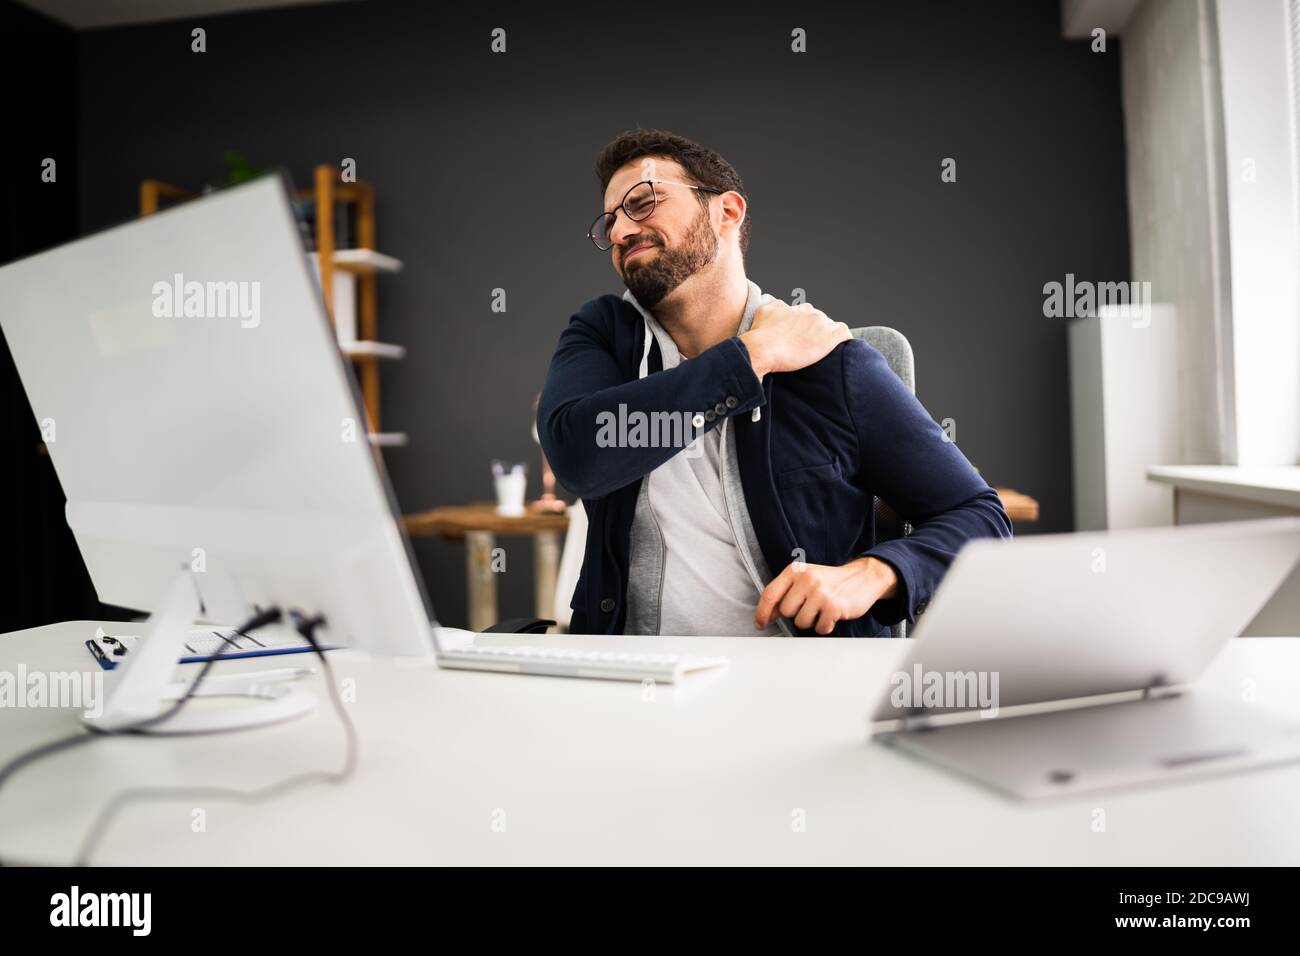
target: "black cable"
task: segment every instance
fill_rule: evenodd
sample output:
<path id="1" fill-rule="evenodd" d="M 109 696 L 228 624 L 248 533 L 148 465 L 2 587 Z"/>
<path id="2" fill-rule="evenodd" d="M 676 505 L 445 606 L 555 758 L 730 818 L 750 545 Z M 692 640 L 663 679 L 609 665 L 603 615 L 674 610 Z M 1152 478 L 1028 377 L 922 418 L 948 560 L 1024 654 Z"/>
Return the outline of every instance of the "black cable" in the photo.
<path id="1" fill-rule="evenodd" d="M 221 659 L 229 648 L 236 646 L 233 642 L 223 637 L 223 642 L 215 654 L 205 661 L 198 674 L 182 696 L 160 714 L 123 728 L 103 730 L 91 726 L 92 732 L 107 735 L 140 733 L 175 716 L 195 694 L 200 684 L 217 661 Z M 235 633 L 245 636 L 249 632 L 279 621 L 282 615 L 279 608 L 271 608 L 257 613 L 243 625 L 233 629 Z"/>
<path id="2" fill-rule="evenodd" d="M 131 725 L 116 729 L 84 728 L 83 732 L 43 744 L 12 759 L 0 768 L 0 789 L 21 769 L 47 756 L 114 735 L 138 733 L 175 715 L 194 694 L 200 682 L 230 645 L 226 643 L 222 645 L 217 654 L 205 662 L 199 674 L 186 690 L 185 694 L 160 714 Z M 280 619 L 281 613 L 278 607 L 257 612 L 235 631 L 241 634 L 261 628 Z"/>
<path id="3" fill-rule="evenodd" d="M 104 808 L 88 832 L 75 861 L 75 865 L 87 866 L 90 855 L 97 847 L 112 820 L 130 803 L 151 800 L 198 799 L 228 799 L 248 804 L 260 803 L 310 783 L 342 784 L 352 776 L 356 766 L 358 749 L 356 731 L 339 693 L 330 663 L 315 636 L 316 629 L 324 624 L 324 617 L 305 618 L 299 611 L 288 612 L 298 633 L 310 643 L 321 664 L 335 710 L 344 728 L 347 742 L 343 769 L 336 771 L 311 771 L 291 776 L 263 787 L 247 790 L 219 787 L 134 788 L 119 792 Z"/>

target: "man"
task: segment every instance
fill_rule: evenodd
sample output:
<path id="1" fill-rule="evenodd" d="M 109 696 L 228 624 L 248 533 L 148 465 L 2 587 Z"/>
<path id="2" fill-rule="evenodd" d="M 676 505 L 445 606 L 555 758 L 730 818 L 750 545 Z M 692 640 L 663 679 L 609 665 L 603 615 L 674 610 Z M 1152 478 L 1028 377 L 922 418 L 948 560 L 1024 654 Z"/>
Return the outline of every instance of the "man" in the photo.
<path id="1" fill-rule="evenodd" d="M 921 613 L 961 544 L 974 537 L 1010 537 L 1012 527 L 999 499 L 875 350 L 807 303 L 792 307 L 763 293 L 744 273 L 750 229 L 745 188 L 732 165 L 713 151 L 668 131 L 640 130 L 623 133 L 605 148 L 597 163 L 604 208 L 588 236 L 608 253 L 628 292 L 589 300 L 577 311 L 558 341 L 538 407 L 539 439 L 560 483 L 583 498 L 590 522 L 583 567 L 573 599 L 571 630 L 578 633 L 888 635 L 888 626 Z M 880 496 L 916 527 L 910 537 L 876 543 L 872 496 Z"/>

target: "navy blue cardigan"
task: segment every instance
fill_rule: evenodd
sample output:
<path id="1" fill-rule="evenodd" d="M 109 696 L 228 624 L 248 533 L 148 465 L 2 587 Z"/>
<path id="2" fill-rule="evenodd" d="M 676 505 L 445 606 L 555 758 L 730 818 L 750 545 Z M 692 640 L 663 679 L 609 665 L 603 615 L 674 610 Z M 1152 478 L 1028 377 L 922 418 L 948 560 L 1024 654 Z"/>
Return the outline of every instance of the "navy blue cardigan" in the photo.
<path id="1" fill-rule="evenodd" d="M 835 636 L 887 636 L 888 626 L 923 611 L 960 546 L 973 537 L 1011 537 L 1011 523 L 999 499 L 874 348 L 856 339 L 839 345 L 821 361 L 795 372 L 769 374 L 760 382 L 739 337 L 730 338 L 666 372 L 656 342 L 651 348 L 647 377 L 638 379 L 646 325 L 634 306 L 613 294 L 586 301 L 561 334 L 538 406 L 539 441 L 561 485 L 583 499 L 589 520 L 584 564 L 572 601 L 571 632 L 621 634 L 625 626 L 630 533 L 642 478 L 681 450 L 674 447 L 603 447 L 597 442 L 599 413 L 673 412 L 691 415 L 717 409 L 706 424 L 706 432 L 730 417 L 747 508 L 769 570 L 776 575 L 802 550 L 806 562 L 838 566 L 868 553 L 890 564 L 900 577 L 897 597 L 879 601 L 860 619 L 837 622 Z M 916 527 L 910 537 L 876 543 L 872 495 L 880 497 Z M 752 409 L 762 406 L 760 420 L 752 421 Z"/>

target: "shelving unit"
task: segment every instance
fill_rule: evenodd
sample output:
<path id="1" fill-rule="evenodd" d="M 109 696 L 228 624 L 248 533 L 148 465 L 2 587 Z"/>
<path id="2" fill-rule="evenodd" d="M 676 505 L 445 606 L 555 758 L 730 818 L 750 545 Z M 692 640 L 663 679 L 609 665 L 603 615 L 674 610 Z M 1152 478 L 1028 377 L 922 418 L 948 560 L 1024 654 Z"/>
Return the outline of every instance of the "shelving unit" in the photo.
<path id="1" fill-rule="evenodd" d="M 323 164 L 314 168 L 312 188 L 296 190 L 296 199 L 316 201 L 316 252 L 310 254 L 322 289 L 322 297 L 335 328 L 340 349 L 357 367 L 371 445 L 381 448 L 400 447 L 409 443 L 406 433 L 381 431 L 380 372 L 382 362 L 401 360 L 407 352 L 403 346 L 379 341 L 377 276 L 399 272 L 403 262 L 375 250 L 374 189 L 368 182 L 341 182 L 337 167 Z M 164 205 L 187 201 L 200 195 L 160 180 L 146 179 L 140 183 L 140 216 L 152 215 Z M 338 248 L 335 219 L 335 202 L 349 203 L 355 212 L 357 248 Z"/>

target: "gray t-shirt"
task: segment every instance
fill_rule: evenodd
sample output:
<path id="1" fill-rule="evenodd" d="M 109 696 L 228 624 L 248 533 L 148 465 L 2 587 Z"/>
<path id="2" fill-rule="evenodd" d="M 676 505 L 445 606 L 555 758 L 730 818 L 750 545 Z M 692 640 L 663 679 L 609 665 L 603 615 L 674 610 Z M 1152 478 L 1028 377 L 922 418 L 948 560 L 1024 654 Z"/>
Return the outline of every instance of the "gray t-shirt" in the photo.
<path id="1" fill-rule="evenodd" d="M 729 423 L 725 422 L 701 436 L 648 475 L 643 481 L 630 541 L 631 554 L 626 634 L 750 636 L 775 635 L 783 632 L 775 623 L 762 630 L 755 628 L 753 618 L 761 588 L 744 559 L 729 514 L 726 487 L 722 479 L 722 460 Z M 652 318 L 648 323 L 659 344 L 665 371 L 683 361 L 670 336 Z M 662 542 L 662 565 L 656 560 Z"/>

